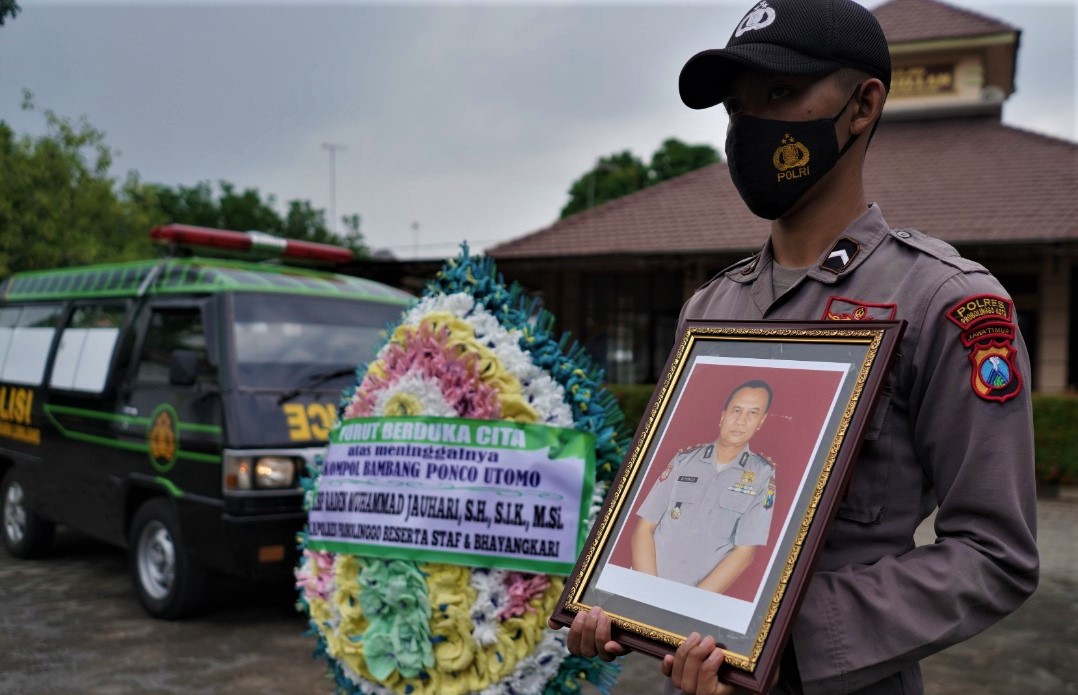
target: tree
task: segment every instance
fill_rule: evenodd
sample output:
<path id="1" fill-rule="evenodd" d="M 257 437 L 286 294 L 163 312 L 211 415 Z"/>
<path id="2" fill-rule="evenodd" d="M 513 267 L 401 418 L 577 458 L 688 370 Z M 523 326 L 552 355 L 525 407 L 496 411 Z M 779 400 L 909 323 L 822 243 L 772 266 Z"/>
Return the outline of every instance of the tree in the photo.
<path id="1" fill-rule="evenodd" d="M 572 183 L 569 191 L 570 199 L 561 211 L 561 218 L 586 210 L 597 205 L 635 192 L 648 185 L 648 171 L 643 162 L 629 151 L 625 151 L 601 158 L 593 168 Z"/>
<path id="2" fill-rule="evenodd" d="M 170 222 L 240 231 L 256 230 L 288 238 L 349 247 L 358 257 L 370 255 L 359 229 L 359 215 L 342 216 L 342 222 L 349 231 L 342 237 L 333 233 L 327 226 L 325 211 L 314 207 L 308 200 L 288 200 L 286 214 L 280 215 L 276 209 L 276 197 L 271 194 L 263 198 L 257 188 L 249 188 L 239 191 L 233 183 L 218 181 L 219 195 L 215 194 L 211 183 L 204 181 L 192 186 L 179 185 L 174 188 L 158 184 L 153 187 L 158 206 L 164 219 Z"/>
<path id="3" fill-rule="evenodd" d="M 327 228 L 324 212 L 304 200 L 290 200 L 284 217 L 278 212 L 274 195 L 264 197 L 255 188 L 240 189 L 227 181 L 218 183 L 219 193 L 206 181 L 190 187 L 143 183 L 133 171 L 121 182 L 111 176 L 113 154 L 102 133 L 83 118 L 74 120 L 45 109 L 46 134 L 38 137 L 17 135 L 8 124 L 0 119 L 0 180 L 4 183 L 0 199 L 0 278 L 19 271 L 151 258 L 158 254 L 147 233 L 152 226 L 171 222 L 244 231 L 258 230 L 291 238 L 348 246 L 358 256 L 369 255 L 360 231 L 358 214 L 342 218 L 348 231 L 342 239 Z M 38 110 L 29 91 L 24 93 L 23 109 L 30 111 Z"/>
<path id="4" fill-rule="evenodd" d="M 47 133 L 39 137 L 17 136 L 7 123 L 0 121 L 0 179 L 5 183 L 0 200 L 0 277 L 22 270 L 68 266 L 99 262 L 131 260 L 152 255 L 152 246 L 146 234 L 147 229 L 159 220 L 137 175 L 131 173 L 121 185 L 109 175 L 113 155 L 101 132 L 84 119 L 74 121 L 44 109 Z M 36 111 L 32 94 L 24 92 L 23 109 Z"/>
<path id="5" fill-rule="evenodd" d="M 718 152 L 712 147 L 706 144 L 692 145 L 686 144 L 675 138 L 666 139 L 652 156 L 648 172 L 650 185 L 669 180 L 703 167 L 718 163 L 720 159 Z"/>
<path id="6" fill-rule="evenodd" d="M 721 161 L 718 152 L 709 145 L 689 145 L 674 138 L 669 138 L 662 143 L 652 156 L 650 165 L 646 165 L 628 150 L 601 158 L 593 168 L 572 183 L 569 192 L 570 200 L 561 211 L 560 217 L 564 218 L 603 203 L 638 191 L 648 186 L 663 182 L 694 170 Z"/>
<path id="7" fill-rule="evenodd" d="M 5 16 L 9 16 L 12 20 L 17 16 L 21 9 L 16 0 L 0 0 L 0 26 L 3 26 L 5 22 Z"/>

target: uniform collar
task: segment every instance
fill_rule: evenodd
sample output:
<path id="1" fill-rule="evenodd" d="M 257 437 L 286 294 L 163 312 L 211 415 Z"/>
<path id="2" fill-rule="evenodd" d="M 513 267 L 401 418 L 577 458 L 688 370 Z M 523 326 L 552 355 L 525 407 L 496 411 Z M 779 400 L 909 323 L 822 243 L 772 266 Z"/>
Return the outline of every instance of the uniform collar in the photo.
<path id="1" fill-rule="evenodd" d="M 826 284 L 835 284 L 838 280 L 859 267 L 889 233 L 889 228 L 878 205 L 873 203 L 840 234 L 807 271 L 807 277 Z M 764 246 L 754 259 L 747 264 L 736 267 L 726 273 L 726 277 L 732 281 L 744 284 L 753 283 L 774 261 L 770 236 Z"/>
<path id="2" fill-rule="evenodd" d="M 724 463 L 718 462 L 715 458 L 715 454 L 713 453 L 711 463 L 717 474 L 735 466 L 743 466 L 751 452 L 747 443 L 743 448 L 730 462 Z"/>

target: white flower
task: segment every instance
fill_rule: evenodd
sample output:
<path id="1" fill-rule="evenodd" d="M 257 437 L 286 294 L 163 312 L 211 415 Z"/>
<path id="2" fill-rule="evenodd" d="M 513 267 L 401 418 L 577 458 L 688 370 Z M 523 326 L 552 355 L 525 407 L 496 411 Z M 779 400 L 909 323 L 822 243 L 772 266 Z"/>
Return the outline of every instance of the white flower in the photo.
<path id="1" fill-rule="evenodd" d="M 418 410 L 420 412 L 409 412 L 410 415 L 418 415 L 444 417 L 455 417 L 458 413 L 445 397 L 438 382 L 424 377 L 418 370 L 412 370 L 400 377 L 396 382 L 377 393 L 373 406 L 373 415 L 387 414 L 387 407 L 392 404 L 396 406 L 393 414 L 399 414 L 399 405 Z"/>
<path id="2" fill-rule="evenodd" d="M 505 588 L 506 570 L 489 570 L 473 568 L 469 583 L 476 591 L 476 598 L 471 608 L 471 616 L 473 624 L 473 637 L 480 646 L 488 646 L 496 642 L 499 627 L 498 612 L 505 604 L 507 599 L 507 592 Z"/>
<path id="3" fill-rule="evenodd" d="M 464 319 L 476 304 L 472 295 L 465 293 L 455 293 L 447 295 L 440 294 L 432 296 L 425 296 L 409 310 L 405 314 L 402 320 L 402 325 L 417 326 L 426 315 L 435 312 L 447 312 Z"/>
<path id="4" fill-rule="evenodd" d="M 520 660 L 510 676 L 480 691 L 480 695 L 506 695 L 510 693 L 517 693 L 525 695 L 538 695 L 544 691 L 547 682 L 556 675 L 567 653 L 564 640 L 558 633 L 550 630 L 544 630 L 543 638 L 532 653 Z"/>
<path id="5" fill-rule="evenodd" d="M 605 481 L 596 480 L 587 515 L 586 524 L 586 530 L 589 534 L 595 522 L 604 502 L 610 483 Z"/>

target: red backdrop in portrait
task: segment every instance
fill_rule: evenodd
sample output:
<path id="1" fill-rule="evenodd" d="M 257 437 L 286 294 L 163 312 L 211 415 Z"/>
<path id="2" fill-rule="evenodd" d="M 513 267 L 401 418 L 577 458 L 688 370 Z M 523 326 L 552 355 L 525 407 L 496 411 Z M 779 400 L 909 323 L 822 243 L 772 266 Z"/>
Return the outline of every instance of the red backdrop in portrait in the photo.
<path id="1" fill-rule="evenodd" d="M 637 510 L 668 463 L 679 450 L 713 441 L 718 433 L 719 421 L 726 399 L 734 388 L 749 380 L 762 379 L 772 387 L 773 401 L 766 420 L 749 445 L 750 450 L 766 457 L 776 468 L 776 490 L 773 516 L 767 545 L 758 547 L 753 563 L 723 594 L 746 601 L 753 600 L 790 510 L 794 494 L 809 464 L 809 460 L 842 377 L 843 372 L 756 366 L 704 364 L 698 361 L 671 416 L 662 440 L 648 470 L 609 560 L 614 565 L 631 569 L 631 533 L 638 519 Z"/>

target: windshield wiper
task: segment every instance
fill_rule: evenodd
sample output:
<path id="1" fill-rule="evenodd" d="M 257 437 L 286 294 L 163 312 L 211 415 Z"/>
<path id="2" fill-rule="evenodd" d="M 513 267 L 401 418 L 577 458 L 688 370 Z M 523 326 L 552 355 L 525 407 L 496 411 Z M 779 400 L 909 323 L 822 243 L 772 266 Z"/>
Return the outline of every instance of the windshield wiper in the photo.
<path id="1" fill-rule="evenodd" d="M 277 404 L 280 405 L 293 398 L 305 389 L 309 389 L 336 378 L 355 373 L 355 368 L 350 367 L 312 374 L 303 384 L 293 389 L 288 391 L 278 399 Z"/>

